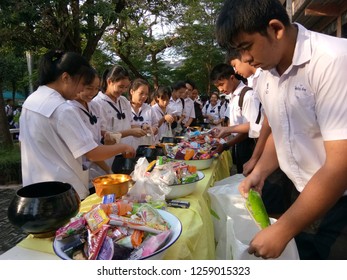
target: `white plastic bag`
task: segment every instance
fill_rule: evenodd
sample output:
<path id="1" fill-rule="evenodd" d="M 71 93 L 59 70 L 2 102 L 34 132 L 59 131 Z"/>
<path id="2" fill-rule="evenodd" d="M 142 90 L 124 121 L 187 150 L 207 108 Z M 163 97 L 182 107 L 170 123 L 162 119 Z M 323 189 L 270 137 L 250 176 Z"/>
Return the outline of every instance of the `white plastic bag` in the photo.
<path id="1" fill-rule="evenodd" d="M 247 252 L 250 242 L 259 229 L 250 216 L 245 206 L 244 199 L 239 193 L 238 188 L 239 183 L 243 180 L 244 176 L 240 174 L 237 174 L 216 183 L 214 187 L 207 189 L 211 200 L 211 208 L 215 214 L 213 218 L 215 237 L 217 243 L 216 250 L 216 259 L 258 260 L 262 260 L 262 258 L 258 258 L 253 255 L 251 255 Z M 278 259 L 282 260 L 299 259 L 299 257 L 294 239 L 292 239 L 288 244 L 284 251 Z M 276 220 L 274 219 L 270 219 L 273 224 Z"/>
<path id="2" fill-rule="evenodd" d="M 161 200 L 165 200 L 165 196 L 171 189 L 164 185 L 156 184 L 152 181 L 150 177 L 145 175 L 147 168 L 149 164 L 146 158 L 143 157 L 138 159 L 134 170 L 131 174 L 132 179 L 135 181 L 135 184 L 132 186 L 127 195 L 129 199 L 140 200 L 140 201 L 144 200 L 148 201 Z"/>

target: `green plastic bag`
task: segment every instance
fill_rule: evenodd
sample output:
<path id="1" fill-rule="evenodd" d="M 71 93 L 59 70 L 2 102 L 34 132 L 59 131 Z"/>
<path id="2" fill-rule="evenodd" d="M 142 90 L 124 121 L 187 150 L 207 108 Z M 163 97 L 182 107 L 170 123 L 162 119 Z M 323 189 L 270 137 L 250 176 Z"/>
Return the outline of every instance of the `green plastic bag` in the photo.
<path id="1" fill-rule="evenodd" d="M 260 229 L 263 229 L 270 225 L 270 220 L 260 195 L 256 190 L 250 189 L 245 205 L 248 211 L 253 219 Z"/>

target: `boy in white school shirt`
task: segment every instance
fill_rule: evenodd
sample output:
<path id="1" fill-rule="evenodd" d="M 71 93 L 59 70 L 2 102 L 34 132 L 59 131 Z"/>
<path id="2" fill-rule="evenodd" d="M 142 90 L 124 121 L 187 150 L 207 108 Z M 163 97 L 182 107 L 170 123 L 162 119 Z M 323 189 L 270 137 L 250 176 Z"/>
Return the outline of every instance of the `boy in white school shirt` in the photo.
<path id="1" fill-rule="evenodd" d="M 226 49 L 235 48 L 241 53 L 242 60 L 256 67 L 262 68 L 263 72 L 258 81 L 257 91 L 272 130 L 272 136 L 268 139 L 263 153 L 252 172 L 239 186 L 240 192 L 246 196 L 251 186 L 260 191 L 266 177 L 279 166 L 294 183 L 299 195 L 290 208 L 272 225 L 257 233 L 251 242 L 247 252 L 265 258 L 276 258 L 281 254 L 289 241 L 295 237 L 301 259 L 347 259 L 347 124 L 345 120 L 347 115 L 347 88 L 345 84 L 345 69 L 347 69 L 347 40 L 328 36 L 307 30 L 301 25 L 291 23 L 285 9 L 278 0 L 226 0 L 218 17 L 216 33 L 219 44 Z M 250 20 L 244 21 L 245 15 Z"/>

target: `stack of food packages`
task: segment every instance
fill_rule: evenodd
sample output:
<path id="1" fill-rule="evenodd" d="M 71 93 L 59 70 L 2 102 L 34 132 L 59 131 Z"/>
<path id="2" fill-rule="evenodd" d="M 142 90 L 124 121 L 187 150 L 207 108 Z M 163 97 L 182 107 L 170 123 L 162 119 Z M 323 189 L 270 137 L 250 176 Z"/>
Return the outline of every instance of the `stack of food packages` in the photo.
<path id="1" fill-rule="evenodd" d="M 148 176 L 151 180 L 153 182 L 158 184 L 163 183 L 168 186 L 172 185 L 193 183 L 199 179 L 198 177 L 197 170 L 196 166 L 186 164 L 185 162 L 173 161 L 168 158 L 164 156 L 159 156 L 156 160 L 150 163 L 145 176 Z"/>
<path id="2" fill-rule="evenodd" d="M 145 203 L 135 203 L 122 200 L 115 200 L 115 195 L 108 195 L 103 197 L 102 203 L 94 205 L 90 211 L 79 215 L 75 217 L 66 225 L 56 231 L 56 240 L 61 240 L 63 245 L 61 249 L 66 255 L 72 259 L 105 260 L 118 259 L 139 259 L 144 258 L 152 254 L 163 246 L 169 238 L 171 232 L 169 224 L 162 217 L 157 209 L 164 205 Z"/>
<path id="3" fill-rule="evenodd" d="M 176 145 L 166 145 L 165 147 L 166 153 L 169 158 L 180 160 L 195 160 L 208 159 L 212 157 L 218 155 L 214 152 L 214 148 L 218 143 L 223 143 L 222 139 L 213 138 L 211 135 L 201 135 L 196 137 L 189 140 L 183 140 Z"/>

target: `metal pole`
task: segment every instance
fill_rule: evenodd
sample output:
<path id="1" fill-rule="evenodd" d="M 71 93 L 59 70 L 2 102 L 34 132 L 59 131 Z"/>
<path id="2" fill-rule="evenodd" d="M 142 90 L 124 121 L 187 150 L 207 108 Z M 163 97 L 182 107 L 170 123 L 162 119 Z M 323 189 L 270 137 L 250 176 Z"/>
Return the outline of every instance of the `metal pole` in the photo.
<path id="1" fill-rule="evenodd" d="M 286 9 L 291 23 L 292 19 L 292 0 L 286 0 Z"/>
<path id="2" fill-rule="evenodd" d="M 32 58 L 31 53 L 30 51 L 26 51 L 26 55 L 28 71 L 29 75 L 29 93 L 30 95 L 33 91 L 32 74 Z"/>

